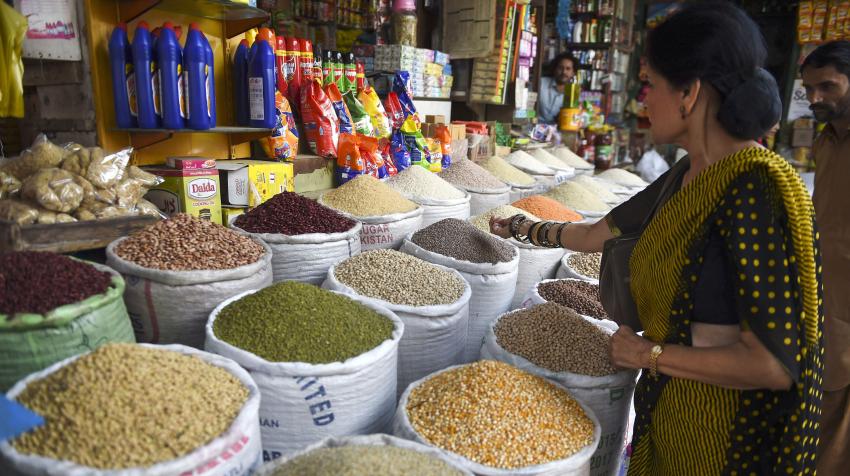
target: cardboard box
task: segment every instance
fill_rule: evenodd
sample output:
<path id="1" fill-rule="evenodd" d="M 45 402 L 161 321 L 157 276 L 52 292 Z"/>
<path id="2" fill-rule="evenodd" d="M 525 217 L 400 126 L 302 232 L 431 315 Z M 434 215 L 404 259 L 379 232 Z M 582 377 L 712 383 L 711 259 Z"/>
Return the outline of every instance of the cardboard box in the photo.
<path id="1" fill-rule="evenodd" d="M 813 145 L 814 137 L 814 129 L 809 128 L 809 129 L 794 128 L 792 131 L 791 146 L 796 148 L 797 147 L 810 147 Z"/>
<path id="2" fill-rule="evenodd" d="M 426 115 L 426 123 L 435 124 L 444 124 L 446 123 L 446 119 L 444 115 Z"/>
<path id="3" fill-rule="evenodd" d="M 335 160 L 329 159 L 313 155 L 299 154 L 293 163 L 295 176 L 294 179 L 294 191 L 300 194 L 333 188 L 334 184 L 333 174 Z"/>
<path id="4" fill-rule="evenodd" d="M 218 169 L 189 169 L 181 170 L 165 167 L 144 167 L 147 172 L 163 177 L 164 182 L 150 189 L 144 197 L 155 205 L 165 214 L 170 216 L 176 213 L 185 213 L 220 224 L 222 220 Z"/>
<path id="5" fill-rule="evenodd" d="M 264 202 L 275 195 L 284 191 L 294 191 L 294 170 L 293 163 L 256 160 L 227 160 L 218 162 L 217 168 L 221 176 L 222 191 L 221 200 L 222 204 L 254 207 Z"/>
<path id="6" fill-rule="evenodd" d="M 229 227 L 233 219 L 247 212 L 249 209 L 248 207 L 228 206 L 222 206 L 222 224 Z"/>
<path id="7" fill-rule="evenodd" d="M 198 157 L 168 157 L 166 160 L 167 167 L 178 169 L 212 169 L 216 168 L 216 162 L 214 159 L 210 159 Z"/>

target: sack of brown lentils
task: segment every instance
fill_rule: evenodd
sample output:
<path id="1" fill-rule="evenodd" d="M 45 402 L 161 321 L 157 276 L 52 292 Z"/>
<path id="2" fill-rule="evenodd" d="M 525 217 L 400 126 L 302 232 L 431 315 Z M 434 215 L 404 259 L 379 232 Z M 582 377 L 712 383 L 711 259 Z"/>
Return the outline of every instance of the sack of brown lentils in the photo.
<path id="1" fill-rule="evenodd" d="M 331 268 L 322 288 L 362 297 L 365 302 L 373 302 L 392 311 L 404 322 L 405 332 L 399 345 L 398 372 L 398 395 L 411 382 L 434 371 L 462 362 L 468 334 L 469 304 L 471 293 L 470 286 L 458 271 L 429 263 L 406 254 L 390 250 L 374 250 L 362 253 Z"/>
<path id="2" fill-rule="evenodd" d="M 494 322 L 485 339 L 481 354 L 482 359 L 495 359 L 555 382 L 568 390 L 574 397 L 592 410 L 601 425 L 602 438 L 590 461 L 590 476 L 609 476 L 619 469 L 620 459 L 625 443 L 625 433 L 630 422 L 629 411 L 637 375 L 636 371 L 615 369 L 608 359 L 608 337 L 616 331 L 617 325 L 613 322 L 580 315 L 560 305 L 549 303 L 507 313 Z M 514 352 L 505 349 L 510 347 Z"/>
<path id="3" fill-rule="evenodd" d="M 471 291 L 469 306 L 468 336 L 462 362 L 471 362 L 478 359 L 483 340 L 492 320 L 508 310 L 515 291 L 519 262 L 519 251 L 508 242 L 481 231 L 468 223 L 457 220 L 446 220 L 422 229 L 406 239 L 400 251 L 431 263 L 456 270 L 469 284 Z"/>
<path id="4" fill-rule="evenodd" d="M 85 455 L 68 447 L 61 437 L 46 437 L 47 442 L 59 439 L 62 445 L 54 447 L 44 447 L 45 451 L 74 452 L 60 457 L 41 456 L 18 451 L 11 440 L 0 443 L 0 474 L 14 476 L 53 474 L 67 476 L 167 476 L 183 474 L 203 474 L 207 476 L 239 476 L 252 474 L 261 464 L 261 445 L 258 412 L 260 401 L 259 389 L 247 372 L 230 359 L 181 345 L 161 345 L 140 344 L 131 346 L 166 353 L 176 353 L 197 358 L 213 367 L 214 372 L 202 369 L 207 375 L 198 376 L 199 366 L 196 362 L 187 370 L 171 361 L 166 371 L 155 363 L 158 359 L 145 359 L 146 374 L 142 375 L 128 362 L 110 362 L 108 371 L 123 371 L 134 386 L 145 380 L 156 380 L 147 387 L 164 393 L 160 398 L 169 402 L 152 402 L 161 414 L 141 413 L 152 411 L 145 401 L 133 402 L 125 397 L 119 400 L 105 390 L 102 395 L 90 395 L 90 399 L 99 398 L 120 409 L 97 407 L 66 400 L 69 396 L 48 396 L 44 404 L 49 406 L 60 397 L 66 399 L 64 406 L 52 409 L 62 420 L 68 411 L 97 414 L 99 419 L 70 420 L 77 428 L 72 430 L 71 447 L 91 448 L 92 454 Z M 174 371 L 190 371 L 196 379 L 208 378 L 223 371 L 233 379 L 227 386 L 229 390 L 238 382 L 247 396 L 229 423 L 222 423 L 225 430 L 181 456 L 164 458 L 157 453 L 142 453 L 146 451 L 157 451 L 167 454 L 177 451 L 211 427 L 213 423 L 203 421 L 214 414 L 199 414 L 200 400 L 193 392 L 220 392 L 222 386 L 208 380 L 209 388 L 186 387 L 186 392 L 177 392 L 172 388 L 185 383 Z M 63 360 L 18 382 L 6 395 L 11 399 L 20 400 L 28 389 L 39 381 L 56 375 L 88 354 L 83 354 Z M 74 379 L 74 385 L 88 387 L 95 393 L 100 388 L 118 383 L 114 380 L 103 380 L 104 364 L 102 359 L 95 370 L 82 370 L 59 379 Z M 180 424 L 178 428 L 162 428 L 177 418 L 159 407 L 176 408 L 195 413 L 184 417 L 197 419 L 188 435 L 187 425 Z M 109 439 L 116 447 L 97 451 L 97 445 L 82 435 L 84 431 L 91 433 L 90 439 Z M 157 439 L 169 434 L 180 441 L 172 445 Z M 221 396 L 217 405 L 204 406 L 228 407 L 232 404 Z M 47 417 L 47 424 L 34 431 L 70 431 L 48 429 L 52 422 Z M 120 443 L 128 440 L 128 435 L 139 443 L 139 447 Z M 124 415 L 119 417 L 123 422 L 109 422 L 112 413 Z M 94 462 L 86 465 L 73 461 L 84 457 Z M 45 387 L 38 392 L 53 392 L 53 388 Z M 152 462 L 147 465 L 134 463 L 139 460 Z M 136 436 L 136 432 L 144 431 L 148 424 L 147 432 Z M 111 423 L 116 427 L 102 428 Z M 117 431 L 112 439 L 108 435 Z"/>
<path id="5" fill-rule="evenodd" d="M 601 253 L 585 253 L 581 252 L 567 251 L 561 261 L 560 266 L 556 274 L 556 278 L 562 279 L 571 278 L 598 284 L 601 258 Z"/>
<path id="6" fill-rule="evenodd" d="M 266 464 L 256 472 L 254 476 L 317 476 L 340 475 L 423 476 L 472 476 L 472 473 L 455 465 L 440 450 L 412 441 L 385 434 L 373 434 L 369 435 L 344 437 L 329 437 L 297 453 Z"/>
<path id="7" fill-rule="evenodd" d="M 202 349 L 204 341 L 204 327 L 211 311 L 223 300 L 245 291 L 264 287 L 272 283 L 272 251 L 267 244 L 210 223 L 219 232 L 226 231 L 228 235 L 221 235 L 218 241 L 206 242 L 202 247 L 190 237 L 181 237 L 180 233 L 151 236 L 150 239 L 159 239 L 156 248 L 138 239 L 131 247 L 121 248 L 122 243 L 135 237 L 122 238 L 111 243 L 106 250 L 107 264 L 120 273 L 127 282 L 124 297 L 136 335 L 137 341 L 163 344 L 176 343 Z M 167 251 L 162 245 L 169 242 L 181 247 Z M 146 235 L 137 235 L 146 239 Z"/>
<path id="8" fill-rule="evenodd" d="M 479 476 L 576 476 L 589 474 L 590 459 L 600 442 L 601 431 L 599 422 L 590 408 L 557 383 L 503 363 L 490 360 L 446 368 L 410 384 L 400 398 L 393 424 L 393 435 L 439 449 L 453 463 Z M 422 435 L 427 429 L 428 437 Z"/>
<path id="9" fill-rule="evenodd" d="M 0 392 L 4 392 L 21 379 L 56 362 L 92 350 L 109 342 L 136 342 L 123 299 L 125 281 L 115 270 L 103 265 L 85 262 L 50 253 L 17 252 L 4 255 L 0 264 L 0 275 L 10 272 L 0 287 L 14 303 L 3 303 L 11 314 L 0 314 Z M 87 296 L 80 301 L 80 294 Z"/>
<path id="10" fill-rule="evenodd" d="M 396 404 L 398 346 L 406 327 L 394 313 L 375 303 L 355 296 L 332 292 L 301 283 L 279 283 L 263 290 L 248 291 L 224 301 L 212 312 L 206 327 L 206 350 L 233 359 L 250 373 L 262 395 L 259 413 L 264 461 L 286 457 L 329 436 L 348 436 L 387 431 L 390 427 Z M 379 337 L 364 347 L 364 341 L 372 340 L 376 319 L 388 324 L 387 339 Z M 339 361 L 337 356 L 359 347 L 363 352 Z M 215 325 L 223 314 L 231 322 L 225 327 Z M 238 305 L 243 304 L 238 310 L 228 309 L 230 305 Z M 323 306 L 335 306 L 333 310 L 322 311 Z M 275 311 L 293 318 L 274 316 Z M 312 364 L 306 360 L 326 361 Z M 322 333 L 321 324 L 329 327 Z"/>

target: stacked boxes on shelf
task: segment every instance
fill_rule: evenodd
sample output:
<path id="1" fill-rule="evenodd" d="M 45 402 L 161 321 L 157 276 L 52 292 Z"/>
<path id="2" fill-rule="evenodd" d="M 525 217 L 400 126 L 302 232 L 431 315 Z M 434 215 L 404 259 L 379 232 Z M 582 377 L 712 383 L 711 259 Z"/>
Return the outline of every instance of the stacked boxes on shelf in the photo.
<path id="1" fill-rule="evenodd" d="M 514 44 L 514 27 L 517 10 L 517 6 L 513 3 L 505 0 L 497 0 L 496 33 L 497 40 L 490 55 L 483 58 L 478 58 L 474 60 L 470 97 L 471 101 L 495 104 L 504 104 L 511 66 L 510 61 Z"/>
<path id="2" fill-rule="evenodd" d="M 352 52 L 355 57 L 355 61 L 359 62 L 364 65 L 364 70 L 368 75 L 376 71 L 375 64 L 375 45 L 354 45 L 352 48 Z"/>
<path id="3" fill-rule="evenodd" d="M 417 48 L 403 45 L 376 45 L 374 49 L 374 72 L 385 71 L 389 72 L 402 71 L 409 71 L 411 80 L 411 87 L 415 97 L 449 98 L 453 82 L 453 78 L 448 54 L 434 50 Z"/>

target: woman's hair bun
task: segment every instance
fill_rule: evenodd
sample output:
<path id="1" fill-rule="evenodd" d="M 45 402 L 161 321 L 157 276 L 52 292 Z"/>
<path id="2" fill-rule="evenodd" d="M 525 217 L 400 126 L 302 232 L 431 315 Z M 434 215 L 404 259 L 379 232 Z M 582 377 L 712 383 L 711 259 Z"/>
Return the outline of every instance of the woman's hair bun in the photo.
<path id="1" fill-rule="evenodd" d="M 739 139 L 750 140 L 760 138 L 779 121 L 782 113 L 782 106 L 776 81 L 770 73 L 763 68 L 757 68 L 754 74 L 737 85 L 726 94 L 717 116 L 718 120 L 728 133 Z"/>

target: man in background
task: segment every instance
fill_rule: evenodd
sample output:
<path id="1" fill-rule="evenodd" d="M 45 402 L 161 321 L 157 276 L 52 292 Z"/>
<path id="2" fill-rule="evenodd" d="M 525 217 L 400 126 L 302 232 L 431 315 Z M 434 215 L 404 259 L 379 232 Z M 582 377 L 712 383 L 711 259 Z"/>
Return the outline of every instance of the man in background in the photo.
<path id="1" fill-rule="evenodd" d="M 822 411 L 817 465 L 818 473 L 826 476 L 847 474 L 847 463 L 850 459 L 850 41 L 834 41 L 819 47 L 806 58 L 801 67 L 803 83 L 815 118 L 827 124 L 812 148 L 816 167 L 814 201 L 822 257 L 824 297 L 824 366 Z"/>
<path id="2" fill-rule="evenodd" d="M 562 53 L 553 59 L 549 66 L 548 76 L 542 76 L 538 98 L 538 110 L 539 120 L 544 123 L 551 124 L 557 123 L 559 113 L 563 105 L 566 86 L 569 82 L 575 78 L 575 74 L 578 63 L 575 57 L 568 53 Z"/>

